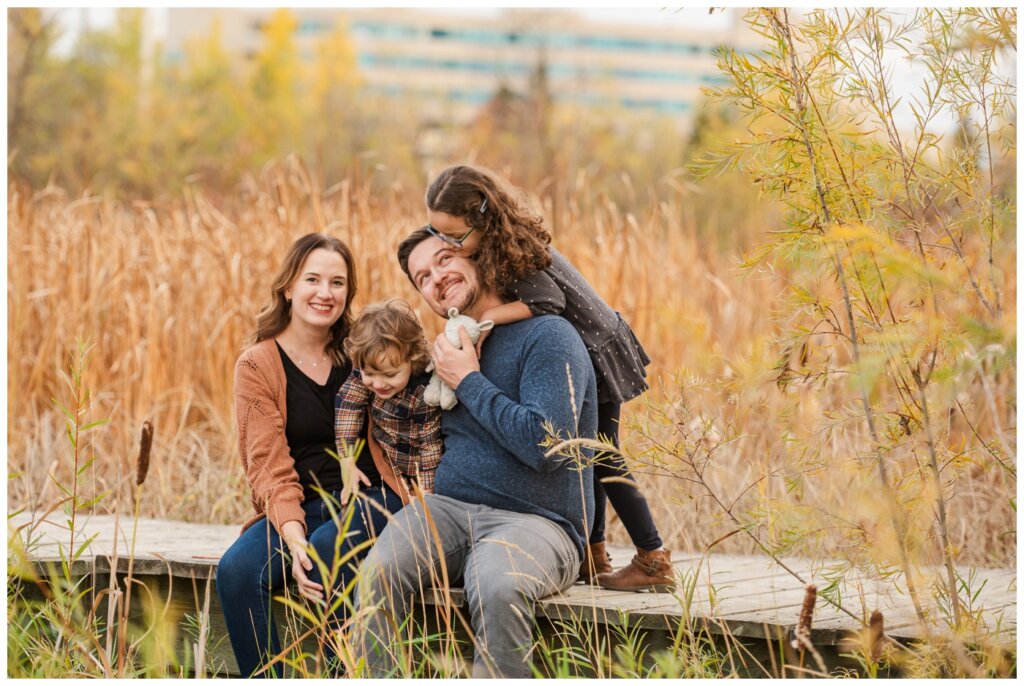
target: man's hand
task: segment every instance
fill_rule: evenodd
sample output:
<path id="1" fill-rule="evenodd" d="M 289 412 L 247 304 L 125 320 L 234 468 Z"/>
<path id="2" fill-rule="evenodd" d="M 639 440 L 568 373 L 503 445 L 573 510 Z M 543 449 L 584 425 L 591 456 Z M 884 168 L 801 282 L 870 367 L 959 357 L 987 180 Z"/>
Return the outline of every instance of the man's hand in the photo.
<path id="1" fill-rule="evenodd" d="M 480 369 L 477 353 L 466 329 L 460 326 L 458 330 L 462 347 L 461 350 L 452 345 L 443 333 L 438 336 L 433 349 L 435 370 L 443 381 L 452 389 L 457 389 L 463 378 L 472 372 Z"/>
<path id="2" fill-rule="evenodd" d="M 323 600 L 323 587 L 309 579 L 306 573 L 313 569 L 313 563 L 307 552 L 308 543 L 305 537 L 303 528 L 300 522 L 294 520 L 283 523 L 281 534 L 287 544 L 292 561 L 292 575 L 302 596 L 314 602 Z"/>

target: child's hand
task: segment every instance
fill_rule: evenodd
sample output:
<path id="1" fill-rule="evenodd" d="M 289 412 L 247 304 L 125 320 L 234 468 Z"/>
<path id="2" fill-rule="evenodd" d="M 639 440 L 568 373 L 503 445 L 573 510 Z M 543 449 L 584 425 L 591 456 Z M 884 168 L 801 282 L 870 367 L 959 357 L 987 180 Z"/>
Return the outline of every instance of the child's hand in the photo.
<path id="1" fill-rule="evenodd" d="M 357 494 L 359 490 L 359 482 L 368 487 L 372 484 L 367 476 L 357 468 L 355 459 L 349 458 L 343 458 L 341 461 L 341 467 L 343 487 L 340 497 L 340 501 L 343 506 L 347 504 L 352 495 Z"/>

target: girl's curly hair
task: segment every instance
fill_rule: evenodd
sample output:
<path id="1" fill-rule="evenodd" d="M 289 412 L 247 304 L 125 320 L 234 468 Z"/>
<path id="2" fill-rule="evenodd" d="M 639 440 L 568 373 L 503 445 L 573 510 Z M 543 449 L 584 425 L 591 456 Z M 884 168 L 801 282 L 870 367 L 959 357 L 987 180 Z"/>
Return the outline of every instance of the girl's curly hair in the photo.
<path id="1" fill-rule="evenodd" d="M 480 233 L 480 244 L 475 257 L 480 277 L 484 284 L 500 292 L 528 274 L 547 267 L 552 263 L 548 247 L 552 239 L 543 224 L 543 218 L 530 212 L 521 192 L 485 168 L 457 164 L 442 171 L 429 186 L 426 193 L 426 204 L 429 211 L 442 212 L 463 219 L 469 227 Z"/>

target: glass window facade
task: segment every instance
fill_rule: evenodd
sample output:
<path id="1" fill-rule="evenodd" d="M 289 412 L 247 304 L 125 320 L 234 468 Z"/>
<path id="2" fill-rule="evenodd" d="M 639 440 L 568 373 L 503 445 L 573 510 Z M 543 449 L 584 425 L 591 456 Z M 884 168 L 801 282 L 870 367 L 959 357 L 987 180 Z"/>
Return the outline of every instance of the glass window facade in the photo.
<path id="1" fill-rule="evenodd" d="M 442 70 L 500 75 L 525 75 L 533 72 L 537 66 L 533 63 L 487 60 L 453 59 L 435 59 L 403 55 L 364 53 L 358 57 L 359 66 L 365 68 L 380 68 Z M 671 83 L 723 83 L 725 78 L 717 74 L 696 74 L 685 71 L 651 70 L 590 67 L 555 62 L 545 64 L 549 76 L 563 78 L 591 78 L 606 77 L 634 81 L 649 81 Z"/>
<path id="2" fill-rule="evenodd" d="M 648 40 L 610 35 L 604 36 L 555 31 L 551 32 L 511 32 L 504 30 L 481 28 L 458 28 L 436 27 L 425 29 L 410 25 L 394 24 L 387 22 L 359 20 L 352 23 L 353 35 L 382 39 L 425 38 L 428 34 L 431 39 L 467 43 L 493 47 L 511 44 L 527 46 L 572 49 L 581 49 L 689 56 L 710 53 L 717 46 L 696 44 L 683 41 Z"/>

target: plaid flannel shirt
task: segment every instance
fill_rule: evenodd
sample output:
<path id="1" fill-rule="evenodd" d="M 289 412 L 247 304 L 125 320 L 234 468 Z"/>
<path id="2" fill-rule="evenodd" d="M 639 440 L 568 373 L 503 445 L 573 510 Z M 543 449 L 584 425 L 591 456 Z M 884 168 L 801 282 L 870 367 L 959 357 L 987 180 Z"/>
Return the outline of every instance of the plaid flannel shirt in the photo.
<path id="1" fill-rule="evenodd" d="M 417 378 L 412 378 L 406 388 L 390 398 L 380 399 L 363 384 L 359 370 L 354 370 L 338 392 L 335 401 L 335 433 L 339 456 L 344 454 L 344 444 L 352 445 L 358 439 L 367 411 L 373 419 L 373 436 L 381 446 L 385 456 L 396 471 L 406 478 L 417 481 L 422 489 L 433 491 L 434 476 L 442 455 L 443 446 L 440 427 L 440 408 L 427 406 L 422 399 L 427 376 L 421 384 Z"/>

